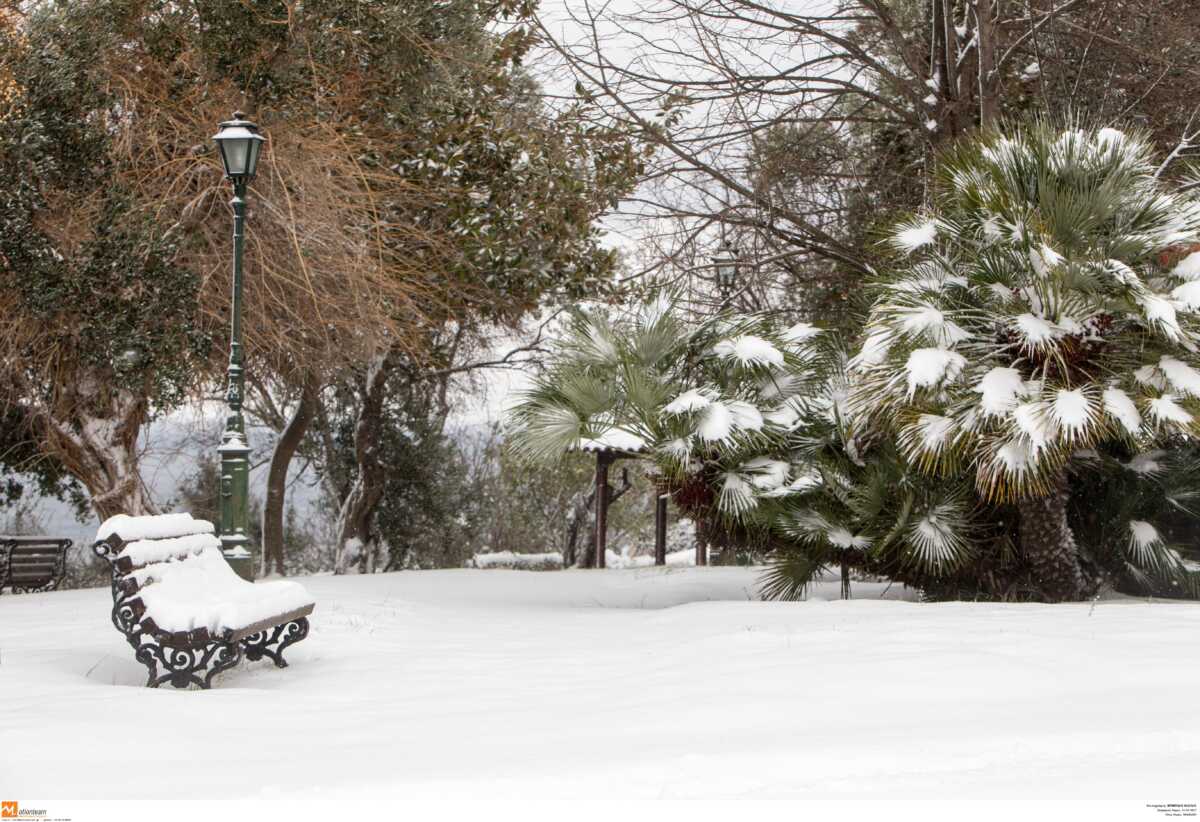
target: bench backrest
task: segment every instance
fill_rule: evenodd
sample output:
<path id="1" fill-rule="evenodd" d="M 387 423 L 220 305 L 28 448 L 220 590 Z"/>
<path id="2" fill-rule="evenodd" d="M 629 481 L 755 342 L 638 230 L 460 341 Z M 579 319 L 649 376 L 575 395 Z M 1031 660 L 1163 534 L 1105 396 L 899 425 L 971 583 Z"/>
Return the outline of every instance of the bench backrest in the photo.
<path id="1" fill-rule="evenodd" d="M 65 555 L 72 543 L 70 539 L 36 536 L 0 537 L 3 554 L 0 558 L 0 587 L 9 586 L 18 589 L 33 589 L 47 586 L 61 576 L 65 568 Z"/>
<path id="2" fill-rule="evenodd" d="M 113 579 L 112 586 L 114 602 L 128 608 L 128 619 L 141 624 L 144 630 L 157 635 L 159 631 L 139 595 L 179 564 L 209 560 L 214 553 L 220 557 L 220 543 L 214 534 L 213 523 L 192 518 L 189 514 L 166 515 L 139 517 L 118 516 L 106 521 L 99 530 L 93 547 L 95 553 L 111 562 Z M 208 631 L 201 630 L 160 638 L 172 644 L 186 645 L 208 641 Z"/>
<path id="3" fill-rule="evenodd" d="M 98 531 L 94 551 L 113 565 L 114 580 L 128 577 L 136 571 L 157 563 L 183 561 L 205 549 L 219 547 L 211 522 L 195 519 L 186 514 L 133 517 L 121 515 L 108 519 Z"/>

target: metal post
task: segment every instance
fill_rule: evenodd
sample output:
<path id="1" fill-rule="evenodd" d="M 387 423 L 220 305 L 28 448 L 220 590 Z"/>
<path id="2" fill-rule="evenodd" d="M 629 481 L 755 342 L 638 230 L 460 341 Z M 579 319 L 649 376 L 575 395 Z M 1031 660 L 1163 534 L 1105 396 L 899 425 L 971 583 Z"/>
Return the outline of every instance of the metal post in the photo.
<path id="1" fill-rule="evenodd" d="M 661 491 L 657 494 L 655 516 L 655 564 L 659 566 L 665 565 L 666 559 L 666 540 L 668 505 L 668 495 Z"/>
<path id="2" fill-rule="evenodd" d="M 606 566 L 607 528 L 607 518 L 609 499 L 608 469 L 613 457 L 608 453 L 602 451 L 597 453 L 596 484 L 596 525 L 595 548 L 595 567 L 603 570 Z"/>
<path id="3" fill-rule="evenodd" d="M 250 448 L 247 443 L 242 409 L 244 393 L 244 378 L 241 323 L 243 276 L 243 255 L 246 181 L 235 182 L 232 204 L 234 215 L 233 241 L 234 245 L 231 335 L 226 400 L 228 412 L 219 452 L 221 461 L 219 533 L 224 556 L 239 576 L 252 581 L 254 577 L 252 555 L 248 548 L 248 480 Z"/>

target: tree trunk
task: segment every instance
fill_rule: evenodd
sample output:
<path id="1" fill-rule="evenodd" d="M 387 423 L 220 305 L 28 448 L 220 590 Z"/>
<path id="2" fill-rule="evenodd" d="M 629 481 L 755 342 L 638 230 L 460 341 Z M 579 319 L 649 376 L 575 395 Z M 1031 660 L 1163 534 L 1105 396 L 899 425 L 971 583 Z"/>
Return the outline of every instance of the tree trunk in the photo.
<path id="1" fill-rule="evenodd" d="M 588 494 L 577 493 L 572 501 L 572 506 L 568 517 L 565 542 L 563 552 L 563 566 L 567 568 L 572 567 L 590 567 L 592 552 L 589 546 L 594 545 L 594 532 L 589 530 L 589 539 L 583 551 L 579 551 L 579 538 L 582 525 L 586 522 L 590 522 L 589 516 L 595 497 L 594 487 Z"/>
<path id="2" fill-rule="evenodd" d="M 93 509 L 102 521 L 119 513 L 135 516 L 157 513 L 138 470 L 137 439 L 147 412 L 145 399 L 124 390 L 114 390 L 102 399 L 96 396 L 102 389 L 96 389 L 89 398 L 79 397 L 73 402 L 69 418 L 60 418 L 47 409 L 38 409 L 36 416 L 46 435 L 46 450 L 61 461 L 66 469 L 83 484 L 88 491 Z"/>
<path id="3" fill-rule="evenodd" d="M 390 349 L 372 360 L 368 368 L 363 390 L 362 401 L 355 429 L 356 476 L 341 506 L 338 521 L 338 538 L 335 560 L 335 574 L 343 574 L 356 562 L 367 557 L 374 537 L 371 526 L 376 507 L 382 497 L 384 484 L 384 469 L 378 458 L 378 447 L 382 426 L 382 414 L 388 379 L 395 366 L 394 352 Z"/>
<path id="4" fill-rule="evenodd" d="M 661 488 L 656 485 L 655 490 L 655 565 L 663 567 L 666 563 L 666 545 L 668 505 L 669 494 L 666 488 Z"/>
<path id="5" fill-rule="evenodd" d="M 309 374 L 304 380 L 299 401 L 293 414 L 281 433 L 269 465 L 262 519 L 263 538 L 261 576 L 268 576 L 273 565 L 275 575 L 284 575 L 284 509 L 287 475 L 290 464 L 313 418 L 318 397 L 317 380 Z"/>
<path id="6" fill-rule="evenodd" d="M 1018 505 L 1020 520 L 1019 529 L 1021 550 L 1032 571 L 1036 588 L 1050 602 L 1076 601 L 1085 597 L 1088 591 L 1088 581 L 1081 564 L 1075 540 L 1067 518 L 1067 509 L 1070 493 L 1065 471 L 1055 478 L 1050 495 L 1021 501 Z"/>
<path id="7" fill-rule="evenodd" d="M 596 494 L 595 541 L 595 568 L 604 569 L 606 565 L 607 541 L 607 517 L 611 491 L 608 481 L 608 473 L 612 460 L 606 452 L 598 452 L 595 480 Z"/>
<path id="8" fill-rule="evenodd" d="M 941 0 L 936 2 L 938 17 L 936 21 L 940 29 L 938 39 L 941 65 L 940 70 L 946 103 L 946 115 L 944 125 L 946 138 L 954 139 L 960 132 L 958 82 L 957 73 L 958 45 L 954 17 L 954 3 L 950 0 Z"/>
<path id="9" fill-rule="evenodd" d="M 995 62 L 995 43 L 996 31 L 992 0 L 977 0 L 978 75 L 980 114 L 980 124 L 984 129 L 994 125 L 998 118 L 1000 109 L 999 96 L 999 85 Z"/>

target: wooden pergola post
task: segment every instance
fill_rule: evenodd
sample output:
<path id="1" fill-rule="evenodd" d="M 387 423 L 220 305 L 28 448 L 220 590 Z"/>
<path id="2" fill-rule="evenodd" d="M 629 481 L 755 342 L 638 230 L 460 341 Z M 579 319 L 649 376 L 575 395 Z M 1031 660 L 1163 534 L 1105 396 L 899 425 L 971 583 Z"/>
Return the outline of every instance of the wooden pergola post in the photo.
<path id="1" fill-rule="evenodd" d="M 604 450 L 596 453 L 597 460 L 595 480 L 596 517 L 595 540 L 595 568 L 603 570 L 606 566 L 607 532 L 607 518 L 609 503 L 609 494 L 608 471 L 609 467 L 615 460 L 615 455 L 612 451 Z"/>
<path id="2" fill-rule="evenodd" d="M 666 540 L 668 505 L 668 496 L 665 489 L 657 489 L 655 515 L 655 565 L 664 567 L 666 560 Z"/>

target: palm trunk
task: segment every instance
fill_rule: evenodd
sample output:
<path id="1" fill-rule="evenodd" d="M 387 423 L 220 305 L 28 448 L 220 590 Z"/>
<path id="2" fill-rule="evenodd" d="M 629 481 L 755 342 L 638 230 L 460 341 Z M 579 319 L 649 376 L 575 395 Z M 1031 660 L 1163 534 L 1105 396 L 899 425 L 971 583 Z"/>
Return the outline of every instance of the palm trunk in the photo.
<path id="1" fill-rule="evenodd" d="M 1075 539 L 1067 518 L 1067 508 L 1070 492 L 1065 472 L 1061 472 L 1053 481 L 1051 493 L 1045 496 L 1021 501 L 1018 506 L 1020 518 L 1019 530 L 1021 550 L 1033 574 L 1035 586 L 1046 600 L 1052 602 L 1076 601 L 1085 597 L 1089 586 L 1080 559 Z"/>

